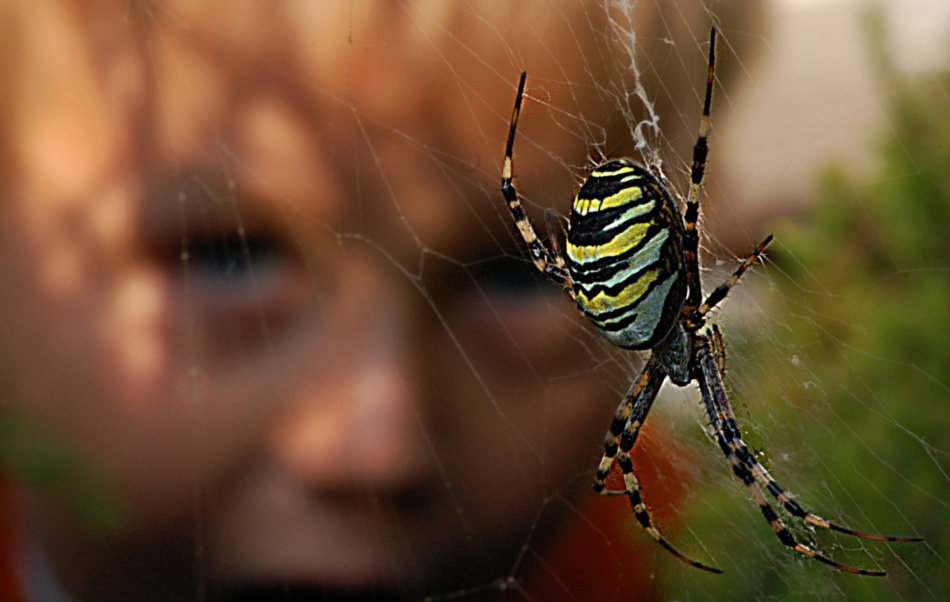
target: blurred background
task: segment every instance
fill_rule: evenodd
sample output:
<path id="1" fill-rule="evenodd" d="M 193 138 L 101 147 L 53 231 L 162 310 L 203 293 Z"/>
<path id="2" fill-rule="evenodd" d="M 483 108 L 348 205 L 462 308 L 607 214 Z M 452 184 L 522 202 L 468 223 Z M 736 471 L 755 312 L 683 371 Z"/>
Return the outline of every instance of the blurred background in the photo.
<path id="1" fill-rule="evenodd" d="M 444 379 L 462 381 L 500 436 L 505 451 L 477 449 L 489 470 L 472 471 L 474 483 L 501 481 L 506 466 L 542 476 L 507 544 L 504 566 L 428 586 L 406 586 L 406 598 L 540 600 L 626 599 L 687 600 L 944 600 L 950 591 L 950 225 L 950 4 L 941 0 L 776 0 L 751 9 L 738 2 L 588 2 L 583 10 L 547 11 L 529 2 L 497 11 L 488 4 L 466 3 L 460 17 L 441 2 L 404 3 L 391 10 L 411 36 L 405 39 L 370 7 L 341 3 L 309 20 L 325 37 L 302 28 L 303 68 L 272 51 L 269 19 L 215 19 L 162 2 L 119 2 L 108 21 L 80 25 L 109 55 L 114 31 L 143 35 L 147 70 L 188 74 L 164 88 L 154 107 L 195 106 L 214 116 L 213 77 L 190 69 L 191 35 L 205 22 L 219 61 L 207 74 L 235 65 L 236 79 L 262 77 L 247 89 L 303 90 L 300 103 L 348 186 L 284 187 L 274 173 L 320 171 L 288 159 L 273 173 L 251 167 L 240 138 L 209 134 L 215 159 L 227 164 L 225 182 L 278 191 L 273 229 L 287 228 L 290 246 L 306 250 L 314 229 L 332 241 L 312 256 L 331 255 L 339 266 L 368 249 L 397 275 L 375 280 L 411 289 L 444 340 L 443 353 L 462 357 Z M 635 524 L 626 499 L 597 497 L 588 490 L 610 414 L 639 367 L 638 357 L 611 348 L 577 320 L 570 302 L 531 278 L 496 185 L 517 74 L 530 71 L 515 158 L 520 191 L 542 237 L 561 236 L 556 217 L 546 230 L 544 212 L 563 214 L 586 169 L 606 156 L 627 155 L 660 165 L 681 191 L 700 112 L 708 27 L 716 23 L 721 33 L 702 249 L 705 287 L 712 288 L 769 231 L 776 237 L 766 260 L 753 269 L 713 317 L 724 331 L 727 360 L 726 384 L 746 441 L 777 480 L 809 510 L 860 531 L 925 537 L 923 544 L 871 542 L 814 530 L 785 517 L 795 536 L 838 561 L 890 573 L 880 580 L 844 574 L 788 551 L 775 537 L 709 437 L 696 388 L 663 389 L 634 458 L 661 530 L 687 554 L 725 570 L 718 577 L 678 564 Z M 50 590 L 23 586 L 34 578 L 30 529 L 19 516 L 37 493 L 101 535 L 123 532 L 123 507 L 97 479 L 96 455 L 62 435 L 61 423 L 31 415 L 15 380 L 23 323 L 22 319 L 0 331 L 7 370 L 0 379 L 0 455 L 5 483 L 0 584 L 3 600 L 58 600 Z M 493 556 L 479 542 L 510 526 L 500 518 L 481 523 L 481 504 L 466 500 L 445 425 L 423 409 L 412 415 L 435 462 L 434 495 L 451 508 L 443 530 L 423 543 L 456 538 L 464 561 Z M 244 220 L 226 211 L 211 221 L 237 243 L 215 277 L 226 284 L 266 281 L 275 251 L 244 233 Z M 557 391 L 596 391 L 596 424 L 562 474 L 555 474 L 564 433 L 558 427 Z M 227 352 L 260 345 L 269 361 L 280 357 L 269 337 L 295 322 L 252 306 L 223 327 Z M 217 582 L 215 548 L 202 539 L 215 529 L 213 502 L 185 526 L 199 582 Z M 385 523 L 413 497 L 373 475 L 360 482 Z M 460 300 L 432 279 L 439 261 L 462 273 L 482 314 L 456 314 Z M 197 394 L 182 423 L 190 438 L 201 439 L 205 422 L 229 423 Z M 330 579 L 321 598 L 278 593 L 229 598 L 227 588 L 196 586 L 194 599 L 340 599 Z M 189 219 L 171 211 L 163 227 L 174 242 L 167 264 L 189 249 L 178 227 Z M 183 161 L 181 180 L 201 191 L 217 178 Z M 320 212 L 329 199 L 354 200 L 348 222 Z M 219 483 L 196 470 L 192 505 Z M 326 279 L 321 263 L 300 261 L 304 282 Z M 40 68 L 8 58 L 3 66 L 5 78 Z M 189 140 L 198 133 L 160 121 L 163 135 Z M 62 39 L 38 27 L 38 57 Z M 23 276 L 11 268 L 1 272 L 0 291 L 19 286 Z M 411 519 L 400 515 L 395 542 L 412 541 Z M 266 391 L 291 378 L 265 365 Z M 207 364 L 183 351 L 184 369 L 200 373 Z M 44 74 L 30 105 L 54 94 Z M 306 299 L 332 318 L 331 305 L 321 292 Z M 187 288 L 182 307 L 197 305 L 205 291 Z M 522 380 L 538 406 L 516 404 Z M 196 465 L 213 464 L 218 456 L 189 451 Z M 406 257 L 394 241 L 403 229 L 410 233 Z M 183 31 L 188 41 L 180 50 L 163 44 Z M 569 349 L 570 362 L 545 350 L 556 344 Z M 35 388 L 57 388 L 57 378 L 39 377 Z M 459 318 L 487 314 L 492 328 Z M 246 386 L 236 369 L 228 395 Z M 503 271 L 483 269 L 498 259 L 510 260 Z M 372 230 L 377 214 L 396 225 Z M 92 78 L 111 95 L 126 93 Z M 460 399 L 432 394 L 449 407 Z M 435 352 L 409 364 L 435 362 Z M 375 589 L 364 599 L 388 599 Z"/>

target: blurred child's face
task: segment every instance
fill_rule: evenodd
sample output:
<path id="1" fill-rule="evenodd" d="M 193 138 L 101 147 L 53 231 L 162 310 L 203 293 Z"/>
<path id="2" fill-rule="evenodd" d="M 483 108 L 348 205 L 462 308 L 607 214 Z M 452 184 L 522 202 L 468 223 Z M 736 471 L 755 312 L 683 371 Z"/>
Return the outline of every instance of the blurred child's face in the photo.
<path id="1" fill-rule="evenodd" d="M 56 573 L 70 590 L 99 599 L 191 597 L 196 579 L 226 586 L 303 585 L 334 591 L 422 593 L 482 584 L 509 573 L 534 529 L 560 510 L 548 502 L 566 488 L 586 485 L 617 386 L 589 368 L 596 345 L 556 290 L 534 282 L 531 265 L 518 259 L 501 197 L 494 192 L 514 87 L 493 80 L 465 99 L 446 65 L 419 65 L 396 37 L 348 26 L 345 18 L 314 34 L 314 56 L 283 53 L 265 43 L 201 30 L 200 14 L 188 28 L 169 20 L 144 35 L 119 16 L 99 30 L 46 10 L 25 57 L 7 152 L 14 159 L 0 210 L 0 336 L 5 353 L 0 373 L 7 403 L 78 451 L 123 512 L 123 527 L 113 535 L 98 533 L 44 493 L 24 492 L 24 506 Z"/>

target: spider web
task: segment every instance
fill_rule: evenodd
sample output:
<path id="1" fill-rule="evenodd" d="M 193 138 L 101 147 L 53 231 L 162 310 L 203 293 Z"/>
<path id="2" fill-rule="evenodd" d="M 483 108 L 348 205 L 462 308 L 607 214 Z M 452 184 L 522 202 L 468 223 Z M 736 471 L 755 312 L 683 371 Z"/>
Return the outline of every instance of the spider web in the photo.
<path id="1" fill-rule="evenodd" d="M 815 74 L 833 79 L 852 75 L 761 15 L 743 15 L 734 2 L 605 1 L 573 4 L 456 2 L 285 4 L 272 24 L 265 9 L 230 15 L 205 6 L 128 2 L 125 23 L 144 30 L 146 53 L 157 82 L 156 111 L 194 111 L 193 126 L 214 143 L 207 170 L 185 162 L 171 196 L 180 204 L 171 226 L 186 290 L 181 311 L 201 321 L 208 273 L 250 300 L 239 320 L 227 311 L 219 327 L 228 346 L 259 348 L 273 390 L 282 390 L 281 355 L 289 337 L 286 317 L 265 298 L 272 279 L 281 278 L 286 255 L 300 256 L 303 287 L 325 331 L 386 329 L 370 355 L 398 347 L 409 368 L 433 379 L 408 392 L 413 424 L 456 528 L 439 533 L 476 558 L 492 555 L 482 541 L 496 542 L 505 560 L 483 558 L 493 571 L 436 587 L 431 599 L 537 598 L 585 599 L 551 553 L 579 532 L 619 583 L 637 573 L 654 599 L 940 599 L 950 591 L 946 546 L 950 537 L 950 460 L 945 439 L 950 385 L 928 331 L 950 336 L 947 320 L 887 319 L 904 311 L 902 285 L 936 313 L 947 300 L 947 255 L 902 256 L 917 231 L 897 231 L 896 208 L 878 217 L 859 200 L 884 179 L 908 188 L 929 169 L 903 139 L 903 167 L 886 171 L 875 151 L 900 134 L 888 111 L 904 99 L 896 92 L 879 96 L 870 80 L 865 115 L 847 115 L 812 89 Z M 613 532 L 590 517 L 628 511 L 622 498 L 597 498 L 588 491 L 610 416 L 642 362 L 640 356 L 612 348 L 578 318 L 567 297 L 535 277 L 498 191 L 503 146 L 519 72 L 528 70 L 528 86 L 515 149 L 515 178 L 541 238 L 562 240 L 568 202 L 589 168 L 606 157 L 630 156 L 664 172 L 679 192 L 687 190 L 689 157 L 699 122 L 709 26 L 721 27 L 710 156 L 703 209 L 702 274 L 707 291 L 723 280 L 765 233 L 777 234 L 768 259 L 752 269 L 711 318 L 724 329 L 728 391 L 747 443 L 807 509 L 859 531 L 925 536 L 925 544 L 885 544 L 816 531 L 782 515 L 796 537 L 842 563 L 890 572 L 883 580 L 846 575 L 786 550 L 776 538 L 708 435 L 697 387 L 665 387 L 651 412 L 636 460 L 660 529 L 682 552 L 725 571 L 712 576 L 675 561 L 629 518 Z M 500 526 L 486 521 L 468 499 L 457 448 L 443 439 L 444 419 L 493 425 L 470 459 L 482 457 L 497 500 L 524 489 Z M 250 82 L 240 94 L 261 96 L 259 128 L 233 133 L 207 100 L 216 79 L 190 61 L 206 50 L 233 78 Z M 871 63 L 887 55 L 887 30 L 862 27 L 860 11 L 842 11 L 842 20 L 821 25 L 856 29 L 864 61 L 888 76 L 949 91 L 932 69 L 913 76 L 905 65 Z M 365 438 L 387 437 L 386 418 L 373 413 L 372 399 L 392 375 L 370 371 L 354 403 L 367 403 L 365 430 L 350 435 L 357 454 Z M 301 155 L 285 149 L 284 99 L 321 140 Z M 349 313 L 336 307 L 350 285 L 373 289 L 387 311 Z M 217 420 L 196 384 L 193 406 L 195 450 L 200 450 L 206 421 Z M 376 476 L 365 481 L 381 525 L 399 513 L 389 493 L 374 492 Z M 211 511 L 196 493 L 198 540 L 215 530 Z M 801 157 L 845 156 L 844 165 L 822 180 L 821 162 Z M 809 8 L 785 1 L 772 7 L 778 15 L 802 17 Z M 215 576 L 208 549 L 195 546 L 202 575 Z M 325 350 L 313 353 L 313 371 L 337 365 Z M 196 373 L 206 370 L 197 339 L 188 350 Z M 372 266 L 356 285 L 335 273 Z M 442 414 L 426 404 L 463 404 L 466 412 Z M 198 457 L 194 471 L 197 490 L 210 486 Z M 582 429 L 591 438 L 584 445 L 563 438 Z M 877 240 L 846 239 L 851 225 Z M 564 413 L 600 428 L 565 425 Z M 442 375 L 424 371 L 426 362 L 444 362 Z M 320 156 L 323 165 L 310 165 L 299 157 Z M 196 599 L 213 598 L 213 591 L 198 588 Z M 842 208 L 837 193 L 856 200 Z"/>

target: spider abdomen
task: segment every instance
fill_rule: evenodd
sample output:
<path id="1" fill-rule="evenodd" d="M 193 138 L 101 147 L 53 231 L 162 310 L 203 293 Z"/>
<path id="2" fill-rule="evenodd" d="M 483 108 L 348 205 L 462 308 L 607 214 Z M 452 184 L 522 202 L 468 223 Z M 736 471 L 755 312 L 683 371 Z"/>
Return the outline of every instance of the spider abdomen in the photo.
<path id="1" fill-rule="evenodd" d="M 638 349 L 651 348 L 668 334 L 685 301 L 687 286 L 683 255 L 683 223 L 681 215 L 666 186 L 652 173 L 626 159 L 609 161 L 595 168 L 578 192 L 572 207 L 566 245 L 567 265 L 578 306 L 585 315 L 611 343 L 625 348 Z"/>

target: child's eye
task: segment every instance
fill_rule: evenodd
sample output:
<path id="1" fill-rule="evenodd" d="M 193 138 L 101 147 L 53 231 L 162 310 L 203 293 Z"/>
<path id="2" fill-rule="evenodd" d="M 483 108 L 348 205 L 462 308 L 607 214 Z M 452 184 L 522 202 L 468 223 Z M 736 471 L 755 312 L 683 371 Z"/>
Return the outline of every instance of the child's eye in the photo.
<path id="1" fill-rule="evenodd" d="M 198 237 L 187 242 L 182 257 L 192 278 L 200 281 L 195 284 L 203 286 L 216 286 L 231 289 L 237 289 L 249 286 L 263 286 L 275 277 L 279 277 L 281 272 L 293 266 L 296 260 L 284 247 L 283 243 L 265 234 L 246 234 L 237 230 L 230 234 L 218 237 Z"/>
<path id="2" fill-rule="evenodd" d="M 290 332 L 300 317 L 306 313 L 312 300 L 313 279 L 309 277 L 299 250 L 286 236 L 267 229 L 254 230 L 251 225 L 245 230 L 230 226 L 224 233 L 205 232 L 198 228 L 183 237 L 175 278 L 180 282 L 183 302 L 195 312 L 195 326 L 203 330 L 219 357 L 253 353 L 284 332 Z"/>

